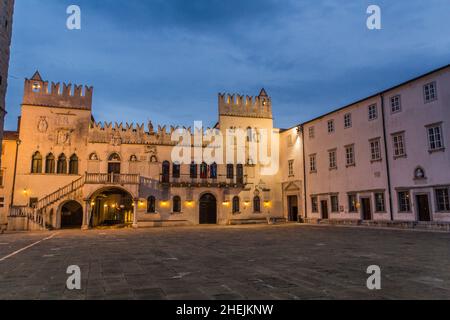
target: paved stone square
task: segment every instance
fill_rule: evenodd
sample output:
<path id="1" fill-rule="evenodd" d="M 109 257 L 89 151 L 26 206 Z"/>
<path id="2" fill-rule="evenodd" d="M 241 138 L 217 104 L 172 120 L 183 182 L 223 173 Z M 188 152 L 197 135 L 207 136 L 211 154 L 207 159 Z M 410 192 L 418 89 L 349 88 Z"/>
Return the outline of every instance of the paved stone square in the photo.
<path id="1" fill-rule="evenodd" d="M 39 233 L 0 234 L 0 299 L 265 299 L 450 299 L 450 234 L 443 233 L 360 228 L 309 226 L 305 225 L 205 227 L 75 231 L 63 231 Z M 382 270 L 382 291 L 369 291 L 366 286 L 367 275 L 366 270 L 369 265 L 379 265 Z M 82 273 L 82 291 L 70 291 L 66 289 L 67 271 L 68 265 L 79 265 Z M 36 244 L 34 243 L 50 236 L 54 237 Z M 35 245 L 19 252 L 31 244 Z M 4 258 L 15 252 L 10 258 Z"/>

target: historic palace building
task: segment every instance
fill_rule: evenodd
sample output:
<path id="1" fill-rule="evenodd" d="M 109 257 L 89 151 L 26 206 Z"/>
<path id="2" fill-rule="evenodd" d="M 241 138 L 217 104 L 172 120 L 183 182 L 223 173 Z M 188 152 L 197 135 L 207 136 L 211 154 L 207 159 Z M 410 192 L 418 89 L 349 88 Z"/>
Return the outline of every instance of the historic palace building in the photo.
<path id="1" fill-rule="evenodd" d="M 218 123 L 211 127 L 222 132 L 238 128 L 246 132 L 244 149 L 262 145 L 258 132 L 266 131 L 279 138 L 278 143 L 271 143 L 269 153 L 280 155 L 276 159 L 279 170 L 270 175 L 263 169 L 268 165 L 250 157 L 240 160 L 236 157 L 222 164 L 193 160 L 189 163 L 172 162 L 175 145 L 171 135 L 179 128 L 175 126 L 154 128 L 152 123 L 145 124 L 99 123 L 92 114 L 93 88 L 46 82 L 38 72 L 30 79 L 26 79 L 21 113 L 17 132 L 6 132 L 3 141 L 3 169 L 0 178 L 0 223 L 7 224 L 9 230 L 33 230 L 47 228 L 88 228 L 113 225 L 140 227 L 207 224 L 234 224 L 279 221 L 325 221 L 439 223 L 450 222 L 450 151 L 450 65 L 449 65 L 287 130 L 274 129 L 271 99 L 263 88 L 257 97 L 218 94 Z M 205 151 L 213 145 L 201 140 L 200 148 Z"/>
<path id="2" fill-rule="evenodd" d="M 14 4 L 14 0 L 0 0 L 0 140 L 2 140 L 3 135 L 3 131 L 4 119 L 6 112 L 6 105 L 5 100 L 7 87 L 8 73 L 10 50 L 11 39 L 12 33 L 12 21 Z M 0 147 L 0 170 L 2 169 L 1 162 L 1 144 Z"/>

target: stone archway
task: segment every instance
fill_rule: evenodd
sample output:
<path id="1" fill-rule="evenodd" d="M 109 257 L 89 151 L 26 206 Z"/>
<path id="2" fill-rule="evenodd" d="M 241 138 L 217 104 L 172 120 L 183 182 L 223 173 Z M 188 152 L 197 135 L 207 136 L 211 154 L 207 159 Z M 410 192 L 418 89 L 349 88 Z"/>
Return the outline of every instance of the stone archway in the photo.
<path id="1" fill-rule="evenodd" d="M 216 198 L 213 194 L 209 193 L 205 193 L 207 194 L 203 194 L 200 198 L 199 205 L 199 224 L 217 224 L 217 202 Z"/>
<path id="2" fill-rule="evenodd" d="M 60 211 L 61 220 L 61 229 L 78 229 L 82 227 L 83 219 L 83 208 L 81 204 L 76 201 L 72 200 L 66 202 L 62 204 Z"/>
<path id="3" fill-rule="evenodd" d="M 132 194 L 123 188 L 115 187 L 108 188 L 104 188 L 97 191 L 90 197 L 90 211 L 88 223 L 90 227 L 111 226 L 124 226 L 131 225 L 133 222 L 134 203 Z"/>

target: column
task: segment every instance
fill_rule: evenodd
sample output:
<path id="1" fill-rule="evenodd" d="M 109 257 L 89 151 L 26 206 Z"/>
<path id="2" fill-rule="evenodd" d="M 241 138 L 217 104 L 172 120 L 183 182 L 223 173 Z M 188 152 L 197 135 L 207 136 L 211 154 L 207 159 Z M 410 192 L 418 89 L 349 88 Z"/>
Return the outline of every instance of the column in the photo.
<path id="1" fill-rule="evenodd" d="M 133 223 L 132 227 L 136 229 L 138 228 L 138 209 L 139 199 L 134 199 L 134 206 L 133 219 Z"/>
<path id="2" fill-rule="evenodd" d="M 90 204 L 90 200 L 88 199 L 83 201 L 85 201 L 85 206 L 84 210 L 83 219 L 82 230 L 88 230 L 89 228 L 89 218 Z"/>

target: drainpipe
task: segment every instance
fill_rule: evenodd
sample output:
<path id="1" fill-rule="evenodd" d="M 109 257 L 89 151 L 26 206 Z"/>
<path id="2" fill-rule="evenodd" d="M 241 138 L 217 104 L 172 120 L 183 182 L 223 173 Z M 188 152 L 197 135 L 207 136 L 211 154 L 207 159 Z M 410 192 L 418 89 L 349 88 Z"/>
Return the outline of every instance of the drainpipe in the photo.
<path id="1" fill-rule="evenodd" d="M 18 156 L 18 152 L 21 141 L 19 138 L 16 142 L 15 162 L 14 166 L 13 179 L 12 187 L 11 198 L 10 208 L 12 208 L 14 203 L 15 188 L 16 178 L 17 168 Z"/>
<path id="2" fill-rule="evenodd" d="M 385 115 L 385 111 L 384 94 L 382 93 L 380 94 L 381 102 L 382 117 L 383 131 L 384 145 L 386 161 L 386 168 L 388 184 L 388 188 L 390 212 L 390 218 L 392 222 L 394 220 L 392 195 L 391 182 L 390 167 L 388 151 L 387 142 L 386 122 Z"/>
<path id="3" fill-rule="evenodd" d="M 306 169 L 306 164 L 305 147 L 304 130 L 304 126 L 302 125 L 301 124 L 300 128 L 302 136 L 302 143 L 303 163 L 303 168 L 304 180 L 303 178 L 304 186 L 304 211 L 305 221 L 308 217 L 307 210 L 307 191 L 306 174 L 307 170 Z"/>

